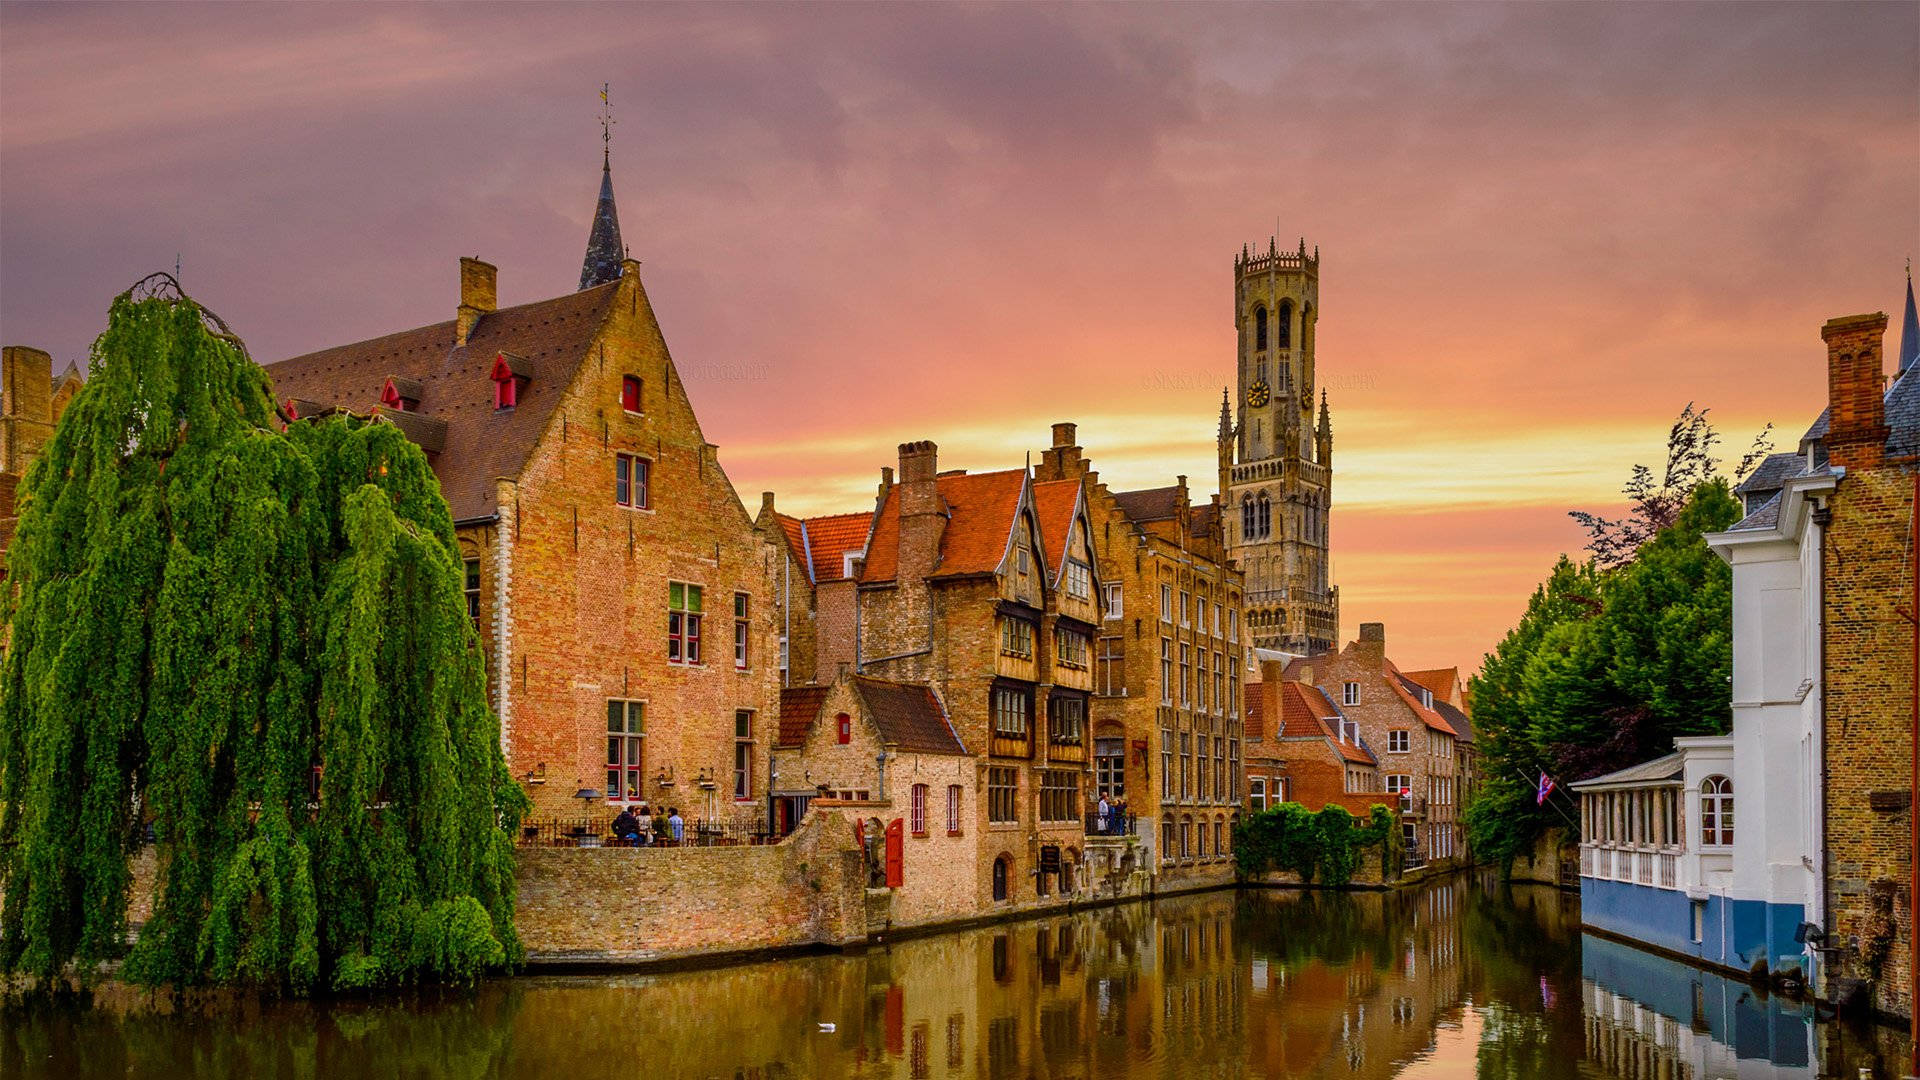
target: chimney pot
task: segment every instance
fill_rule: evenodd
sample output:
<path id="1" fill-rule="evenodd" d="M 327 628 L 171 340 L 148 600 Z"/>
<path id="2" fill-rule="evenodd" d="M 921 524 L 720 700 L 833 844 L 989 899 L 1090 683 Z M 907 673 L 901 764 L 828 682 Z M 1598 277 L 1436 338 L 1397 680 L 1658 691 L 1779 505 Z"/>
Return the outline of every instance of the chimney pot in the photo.
<path id="1" fill-rule="evenodd" d="M 1071 422 L 1057 422 L 1052 425 L 1052 447 L 1057 448 L 1063 448 L 1076 445 L 1077 425 Z"/>

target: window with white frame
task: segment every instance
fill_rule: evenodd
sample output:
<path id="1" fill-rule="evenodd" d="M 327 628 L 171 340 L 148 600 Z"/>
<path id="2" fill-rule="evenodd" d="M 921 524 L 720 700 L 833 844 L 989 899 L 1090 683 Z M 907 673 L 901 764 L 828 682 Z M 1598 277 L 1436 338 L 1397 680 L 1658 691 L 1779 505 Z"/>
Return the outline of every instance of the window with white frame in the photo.
<path id="1" fill-rule="evenodd" d="M 1034 629 L 1032 624 L 1024 619 L 1002 616 L 1001 621 L 1001 652 L 1006 655 L 1027 659 L 1033 658 L 1033 647 Z"/>
<path id="2" fill-rule="evenodd" d="M 961 785 L 950 785 L 947 789 L 946 814 L 947 830 L 949 835 L 959 835 L 962 831 L 962 795 L 963 789 Z"/>
<path id="3" fill-rule="evenodd" d="M 1055 626 L 1055 645 L 1058 662 L 1066 667 L 1085 671 L 1089 665 L 1089 642 L 1087 637 L 1081 633 L 1062 626 Z"/>
<path id="4" fill-rule="evenodd" d="M 650 485 L 651 461 L 633 454 L 618 453 L 616 457 L 615 490 L 617 505 L 638 509 L 650 509 Z"/>
<path id="5" fill-rule="evenodd" d="M 1173 732 L 1163 727 L 1161 743 L 1162 750 L 1161 785 L 1163 799 L 1172 799 L 1174 790 L 1173 781 L 1174 762 L 1173 747 Z"/>
<path id="6" fill-rule="evenodd" d="M 1173 700 L 1174 688 L 1173 645 L 1171 638 L 1161 638 L 1161 683 L 1163 704 L 1171 704 Z"/>
<path id="7" fill-rule="evenodd" d="M 1108 583 L 1103 588 L 1105 599 L 1105 617 L 1110 620 L 1119 620 L 1123 615 L 1123 597 L 1122 586 L 1118 583 Z"/>
<path id="8" fill-rule="evenodd" d="M 1725 776 L 1715 775 L 1707 778 L 1701 783 L 1702 846 L 1728 846 L 1733 843 L 1734 817 L 1733 788 L 1731 780 Z"/>
<path id="9" fill-rule="evenodd" d="M 1172 623 L 1173 611 L 1173 591 L 1170 585 L 1162 584 L 1161 589 L 1161 609 L 1160 616 L 1162 622 Z"/>
<path id="10" fill-rule="evenodd" d="M 910 787 L 909 826 L 911 832 L 918 837 L 927 835 L 927 803 L 929 788 L 927 784 L 915 784 Z"/>
<path id="11" fill-rule="evenodd" d="M 1252 809 L 1258 811 L 1266 808 L 1266 781 L 1264 777 L 1249 777 L 1249 803 Z"/>
<path id="12" fill-rule="evenodd" d="M 1358 706 L 1361 702 L 1361 692 L 1360 683 L 1356 681 L 1345 681 L 1342 687 L 1342 704 L 1348 706 Z"/>
<path id="13" fill-rule="evenodd" d="M 1395 729 L 1388 732 L 1387 751 L 1394 753 L 1407 753 L 1410 748 L 1410 732 L 1405 729 Z"/>
<path id="14" fill-rule="evenodd" d="M 1092 599 L 1092 582 L 1091 569 L 1086 563 L 1070 560 L 1067 564 L 1065 576 L 1065 590 L 1069 596 L 1080 599 Z"/>
<path id="15" fill-rule="evenodd" d="M 1010 738 L 1025 738 L 1029 731 L 1033 700 L 1031 690 L 1019 687 L 1001 685 L 993 689 L 993 708 L 994 734 L 999 737 Z"/>

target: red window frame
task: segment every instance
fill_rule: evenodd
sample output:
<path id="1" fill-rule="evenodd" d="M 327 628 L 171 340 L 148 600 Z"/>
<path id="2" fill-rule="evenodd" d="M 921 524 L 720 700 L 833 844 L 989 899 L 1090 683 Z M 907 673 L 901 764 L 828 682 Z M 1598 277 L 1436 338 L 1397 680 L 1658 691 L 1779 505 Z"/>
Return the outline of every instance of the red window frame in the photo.
<path id="1" fill-rule="evenodd" d="M 641 413 L 643 381 L 636 375 L 625 375 L 622 380 L 621 397 L 621 404 L 624 411 L 632 413 Z"/>
<path id="2" fill-rule="evenodd" d="M 928 784 L 914 784 L 910 790 L 910 829 L 915 837 L 925 837 L 927 833 L 926 814 L 927 810 Z"/>
<path id="3" fill-rule="evenodd" d="M 704 608 L 701 600 L 683 601 L 683 608 L 672 607 L 671 592 L 676 585 L 684 590 L 683 596 L 690 597 L 697 593 L 703 601 L 704 587 L 691 583 L 669 582 L 670 592 L 667 659 L 671 663 L 690 665 L 701 665 L 701 626 Z"/>

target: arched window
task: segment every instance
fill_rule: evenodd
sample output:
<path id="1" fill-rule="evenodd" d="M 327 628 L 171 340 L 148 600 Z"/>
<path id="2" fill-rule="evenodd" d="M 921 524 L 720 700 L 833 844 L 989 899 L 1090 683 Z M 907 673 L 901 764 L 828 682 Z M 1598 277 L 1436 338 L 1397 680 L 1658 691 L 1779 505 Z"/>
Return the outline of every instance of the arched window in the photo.
<path id="1" fill-rule="evenodd" d="M 1733 843 L 1734 814 L 1733 789 L 1730 779 L 1716 774 L 1703 780 L 1701 786 L 1702 846 L 1727 846 Z"/>
<path id="2" fill-rule="evenodd" d="M 1256 521 L 1256 536 L 1263 539 L 1269 536 L 1271 531 L 1271 503 L 1267 494 L 1263 491 L 1259 496 L 1257 504 Z"/>
<path id="3" fill-rule="evenodd" d="M 1256 305 L 1254 312 L 1254 347 L 1256 351 L 1263 351 L 1268 347 L 1269 327 L 1268 313 L 1264 305 Z"/>
<path id="4" fill-rule="evenodd" d="M 992 868 L 992 893 L 994 901 L 1007 901 L 1010 897 L 1010 857 L 1003 854 L 996 859 Z"/>
<path id="5" fill-rule="evenodd" d="M 1293 311 L 1291 303 L 1287 301 L 1282 301 L 1278 309 L 1277 322 L 1275 329 L 1276 347 L 1283 349 L 1290 347 L 1290 328 Z"/>
<path id="6" fill-rule="evenodd" d="M 1243 495 L 1241 510 L 1241 531 L 1243 539 L 1252 539 L 1255 535 L 1255 511 L 1251 495 Z"/>

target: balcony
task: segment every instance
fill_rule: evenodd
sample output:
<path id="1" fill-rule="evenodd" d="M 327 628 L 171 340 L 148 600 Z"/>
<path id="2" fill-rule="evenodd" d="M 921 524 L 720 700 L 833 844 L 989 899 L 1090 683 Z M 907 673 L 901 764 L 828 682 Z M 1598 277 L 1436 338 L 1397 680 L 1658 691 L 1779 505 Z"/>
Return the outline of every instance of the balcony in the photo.
<path id="1" fill-rule="evenodd" d="M 1664 889 L 1680 889 L 1680 848 L 1588 842 L 1580 846 L 1580 872 L 1582 877 L 1644 885 Z"/>

